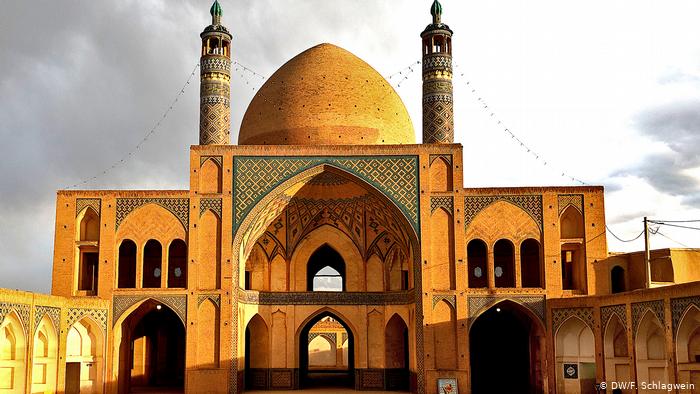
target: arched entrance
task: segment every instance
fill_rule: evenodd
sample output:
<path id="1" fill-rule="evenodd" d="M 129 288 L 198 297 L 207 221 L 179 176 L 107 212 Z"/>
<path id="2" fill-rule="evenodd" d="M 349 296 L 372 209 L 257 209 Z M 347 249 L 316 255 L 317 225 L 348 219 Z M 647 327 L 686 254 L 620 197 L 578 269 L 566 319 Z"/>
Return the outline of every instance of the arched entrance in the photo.
<path id="1" fill-rule="evenodd" d="M 185 356 L 185 327 L 178 315 L 167 306 L 149 299 L 133 311 L 122 323 L 122 333 L 120 346 L 119 369 L 119 393 L 140 392 L 182 392 L 184 388 Z"/>
<path id="2" fill-rule="evenodd" d="M 478 317 L 470 329 L 470 351 L 471 385 L 473 394 L 488 393 L 535 393 L 542 392 L 543 386 L 542 377 L 542 364 L 544 357 L 544 333 L 541 325 L 521 306 L 513 302 L 505 301 L 493 306 Z"/>
<path id="3" fill-rule="evenodd" d="M 331 312 L 326 311 L 309 320 L 299 334 L 299 366 L 300 388 L 319 387 L 354 387 L 354 337 L 352 331 L 344 321 Z"/>

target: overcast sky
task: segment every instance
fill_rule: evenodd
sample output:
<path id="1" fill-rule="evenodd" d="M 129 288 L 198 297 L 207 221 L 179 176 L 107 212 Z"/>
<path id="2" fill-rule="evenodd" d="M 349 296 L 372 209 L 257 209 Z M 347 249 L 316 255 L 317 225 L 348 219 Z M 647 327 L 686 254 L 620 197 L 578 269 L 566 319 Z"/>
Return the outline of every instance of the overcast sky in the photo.
<path id="1" fill-rule="evenodd" d="M 464 145 L 466 186 L 576 185 L 562 171 L 591 184 L 605 185 L 607 224 L 621 237 L 630 238 L 639 234 L 643 215 L 660 219 L 700 219 L 700 39 L 700 2 L 694 0 L 480 1 L 444 0 L 443 20 L 454 30 L 456 141 Z M 0 0 L 0 132 L 3 162 L 0 177 L 0 287 L 46 292 L 50 289 L 55 211 L 55 191 L 90 177 L 113 164 L 134 147 L 162 115 L 198 61 L 201 30 L 210 23 L 210 0 L 108 1 Z M 430 0 L 268 0 L 246 1 L 223 0 L 224 22 L 234 35 L 233 58 L 266 77 L 300 51 L 322 42 L 336 43 L 361 57 L 387 77 L 420 59 L 420 32 L 430 21 Z M 187 188 L 189 146 L 198 142 L 198 76 L 158 130 L 131 159 L 83 188 L 132 189 Z M 262 80 L 246 72 L 232 76 L 232 136 L 236 135 L 244 111 Z M 420 72 L 413 72 L 398 86 L 404 75 L 390 79 L 408 108 L 416 130 L 420 134 Z M 662 228 L 660 232 L 681 244 L 659 235 L 652 236 L 652 247 L 700 247 L 700 231 Z M 506 126 L 549 163 L 543 165 L 505 133 Z M 607 236 L 610 251 L 641 250 L 643 241 L 623 244 Z"/>

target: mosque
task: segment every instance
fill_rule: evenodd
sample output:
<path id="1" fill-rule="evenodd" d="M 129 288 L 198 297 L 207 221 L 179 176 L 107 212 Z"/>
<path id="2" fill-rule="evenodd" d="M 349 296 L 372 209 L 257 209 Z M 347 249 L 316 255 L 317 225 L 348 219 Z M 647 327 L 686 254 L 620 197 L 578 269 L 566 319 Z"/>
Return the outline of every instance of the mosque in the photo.
<path id="1" fill-rule="evenodd" d="M 348 51 L 328 43 L 311 47 L 281 66 L 252 99 L 243 118 L 236 145 L 230 145 L 230 81 L 233 36 L 222 23 L 222 8 L 216 0 L 211 8 L 212 22 L 201 34 L 200 144 L 190 147 L 190 184 L 185 190 L 60 190 L 57 195 L 51 295 L 0 289 L 0 393 L 119 393 L 142 392 L 234 393 L 250 390 L 292 390 L 333 385 L 350 389 L 422 393 L 699 393 L 700 385 L 700 249 L 655 249 L 647 260 L 644 253 L 614 254 L 607 251 L 603 187 L 538 187 L 464 188 L 463 176 L 471 169 L 460 144 L 453 140 L 452 29 L 442 21 L 442 5 L 435 0 L 430 9 L 432 20 L 420 34 L 423 86 L 422 142 L 417 144 L 408 111 L 390 84 L 372 67 Z"/>

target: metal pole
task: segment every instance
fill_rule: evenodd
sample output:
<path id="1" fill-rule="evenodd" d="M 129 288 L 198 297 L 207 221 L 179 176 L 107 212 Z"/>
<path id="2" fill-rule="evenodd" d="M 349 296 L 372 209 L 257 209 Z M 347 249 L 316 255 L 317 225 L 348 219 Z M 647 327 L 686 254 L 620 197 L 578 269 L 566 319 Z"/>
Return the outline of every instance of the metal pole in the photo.
<path id="1" fill-rule="evenodd" d="M 650 252 L 649 231 L 648 220 L 646 216 L 644 218 L 644 231 L 645 249 L 644 260 L 645 264 L 646 282 L 646 287 L 651 289 L 651 277 L 650 256 Z"/>

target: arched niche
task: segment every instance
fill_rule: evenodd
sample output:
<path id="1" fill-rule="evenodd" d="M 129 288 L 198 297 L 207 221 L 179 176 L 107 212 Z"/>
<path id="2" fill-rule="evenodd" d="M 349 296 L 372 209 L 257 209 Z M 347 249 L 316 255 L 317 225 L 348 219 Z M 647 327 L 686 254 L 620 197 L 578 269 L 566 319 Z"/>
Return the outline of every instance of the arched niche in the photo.
<path id="1" fill-rule="evenodd" d="M 348 235 L 336 228 L 329 225 L 324 225 L 313 230 L 296 248 L 291 259 L 291 270 L 293 277 L 294 291 L 308 291 L 309 267 L 312 255 L 325 245 L 340 256 L 344 264 L 344 273 L 334 269 L 344 276 L 345 290 L 351 292 L 364 291 L 364 261 L 357 248 Z"/>
<path id="2" fill-rule="evenodd" d="M 580 239 L 584 238 L 584 223 L 583 216 L 579 210 L 571 205 L 564 209 L 564 210 L 560 216 L 560 239 Z"/>
<path id="3" fill-rule="evenodd" d="M 221 284 L 221 239 L 222 233 L 221 218 L 211 210 L 207 210 L 200 216 L 197 234 L 198 240 L 198 248 L 197 287 L 201 290 L 211 290 L 220 288 Z M 240 286 L 243 287 L 243 282 Z"/>
<path id="4" fill-rule="evenodd" d="M 680 322 L 676 336 L 676 353 L 678 376 L 677 378 L 678 382 L 689 382 L 694 383 L 700 381 L 700 310 L 696 305 L 691 305 L 684 313 Z"/>
<path id="5" fill-rule="evenodd" d="M 210 194 L 221 193 L 222 187 L 222 169 L 218 162 L 212 158 L 208 158 L 202 164 L 200 168 L 199 179 L 199 188 L 200 194 Z"/>
<path id="6" fill-rule="evenodd" d="M 10 392 L 23 393 L 25 389 L 26 366 L 26 357 L 27 345 L 23 327 L 17 314 L 13 311 L 6 315 L 0 326 L 0 389 Z"/>
<path id="7" fill-rule="evenodd" d="M 187 261 L 188 250 L 187 245 L 184 240 L 178 239 L 174 239 L 170 244 L 168 248 L 168 267 L 167 288 L 187 288 L 187 270 L 188 266 Z"/>
<path id="8" fill-rule="evenodd" d="M 410 363 L 409 348 L 409 332 L 407 324 L 400 315 L 395 313 L 389 320 L 386 325 L 384 334 L 385 358 L 384 364 L 387 377 L 386 381 L 389 386 L 387 390 L 407 390 L 409 387 L 409 367 Z"/>
<path id="9" fill-rule="evenodd" d="M 515 249 L 512 241 L 508 239 L 500 239 L 495 243 L 493 248 L 494 252 L 494 279 L 496 287 L 500 287 L 515 288 Z"/>
<path id="10" fill-rule="evenodd" d="M 135 242 L 129 239 L 125 239 L 119 244 L 117 266 L 117 288 L 136 288 L 137 253 L 137 246 Z"/>
<path id="11" fill-rule="evenodd" d="M 572 316 L 567 319 L 557 330 L 555 338 L 555 354 L 556 372 L 557 392 L 570 393 L 582 393 L 585 387 L 592 387 L 595 383 L 595 341 L 592 329 L 580 319 Z"/>
<path id="12" fill-rule="evenodd" d="M 56 391 L 58 359 L 58 338 L 56 329 L 46 314 L 40 321 L 36 329 L 34 337 L 32 360 L 32 373 L 31 388 L 32 392 L 49 392 Z"/>
<path id="13" fill-rule="evenodd" d="M 433 351 L 435 363 L 435 369 L 442 370 L 452 370 L 457 368 L 457 340 L 456 311 L 446 300 L 440 300 L 434 307 L 432 312 L 431 323 L 433 334 Z M 445 348 L 445 352 L 440 350 Z"/>
<path id="14" fill-rule="evenodd" d="M 72 325 L 68 331 L 66 345 L 66 372 L 65 381 L 66 393 L 99 393 L 103 392 L 104 348 L 104 333 L 98 324 L 89 317 L 84 317 Z"/>
<path id="15" fill-rule="evenodd" d="M 87 207 L 80 213 L 76 219 L 78 223 L 76 227 L 76 241 L 87 242 L 98 242 L 100 234 L 100 217 L 91 207 Z"/>
<path id="16" fill-rule="evenodd" d="M 430 261 L 428 266 L 431 280 L 431 288 L 439 290 L 450 290 L 455 288 L 454 253 L 454 228 L 452 215 L 443 208 L 438 208 L 431 214 L 430 225 L 430 240 L 432 247 L 430 249 Z"/>
<path id="17" fill-rule="evenodd" d="M 635 339 L 635 348 L 637 375 L 638 381 L 650 382 L 653 381 L 667 381 L 668 375 L 668 365 L 665 341 L 665 331 L 663 325 L 651 310 L 647 310 L 644 314 L 638 326 Z"/>
<path id="18" fill-rule="evenodd" d="M 142 268 L 143 266 L 142 279 L 142 288 L 160 288 L 161 286 L 163 273 L 162 267 L 163 263 L 163 249 L 161 243 L 154 239 L 150 239 L 146 243 L 144 247 Z"/>
<path id="19" fill-rule="evenodd" d="M 443 157 L 437 157 L 430 164 L 430 170 L 429 174 L 430 178 L 430 191 L 444 192 L 452 190 L 452 167 Z"/>
<path id="20" fill-rule="evenodd" d="M 468 286 L 471 288 L 484 288 L 488 287 L 488 248 L 486 243 L 480 239 L 472 239 L 467 245 Z"/>
<path id="21" fill-rule="evenodd" d="M 218 368 L 220 360 L 219 344 L 220 342 L 220 308 L 210 299 L 205 299 L 199 305 L 197 309 L 197 326 L 196 330 L 197 340 L 197 366 L 200 368 Z"/>
<path id="22" fill-rule="evenodd" d="M 605 373 L 606 379 L 613 381 L 629 381 L 631 377 L 631 370 L 629 362 L 629 355 L 627 331 L 625 326 L 620 318 L 616 314 L 612 314 L 605 327 L 604 332 L 604 339 Z"/>
<path id="23" fill-rule="evenodd" d="M 544 283 L 542 249 L 539 241 L 529 238 L 520 243 L 520 261 L 521 283 L 523 288 L 545 288 Z"/>

